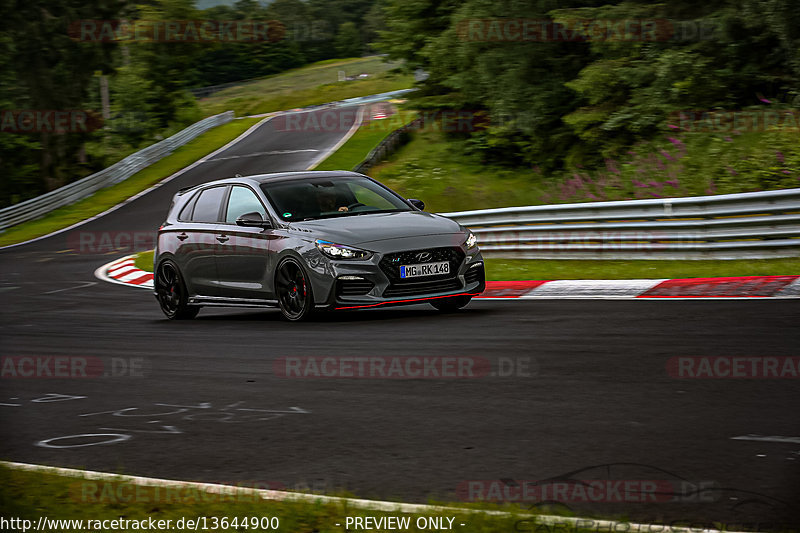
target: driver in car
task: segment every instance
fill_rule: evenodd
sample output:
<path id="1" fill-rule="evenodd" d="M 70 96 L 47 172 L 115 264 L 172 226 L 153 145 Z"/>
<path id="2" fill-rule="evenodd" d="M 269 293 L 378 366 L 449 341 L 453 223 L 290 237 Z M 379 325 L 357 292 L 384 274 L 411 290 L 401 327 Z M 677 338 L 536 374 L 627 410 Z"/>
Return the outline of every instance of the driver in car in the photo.
<path id="1" fill-rule="evenodd" d="M 337 199 L 335 193 L 325 190 L 317 190 L 316 196 L 321 212 L 329 212 L 334 211 L 345 212 L 349 211 L 348 206 L 341 206 L 337 207 Z"/>

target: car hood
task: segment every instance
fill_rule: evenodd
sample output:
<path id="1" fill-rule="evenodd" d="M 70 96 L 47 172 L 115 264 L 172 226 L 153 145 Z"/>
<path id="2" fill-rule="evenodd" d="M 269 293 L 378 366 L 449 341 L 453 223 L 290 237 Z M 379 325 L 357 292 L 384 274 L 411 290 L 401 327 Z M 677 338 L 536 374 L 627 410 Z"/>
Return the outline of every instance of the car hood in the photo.
<path id="1" fill-rule="evenodd" d="M 420 211 L 381 213 L 354 216 L 355 215 L 292 223 L 292 228 L 305 232 L 311 232 L 315 239 L 329 240 L 344 245 L 362 246 L 384 240 L 441 235 L 463 234 L 464 230 L 460 224 L 453 220 L 437 215 Z"/>

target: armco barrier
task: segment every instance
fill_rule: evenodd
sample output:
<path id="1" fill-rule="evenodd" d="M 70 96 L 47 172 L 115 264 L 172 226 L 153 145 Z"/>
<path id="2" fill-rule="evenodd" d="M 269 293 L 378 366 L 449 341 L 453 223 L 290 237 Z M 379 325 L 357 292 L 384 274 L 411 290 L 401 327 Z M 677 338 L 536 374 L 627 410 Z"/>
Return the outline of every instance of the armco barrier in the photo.
<path id="1" fill-rule="evenodd" d="M 781 190 L 710 196 L 516 207 L 447 213 L 442 213 L 470 228 L 476 234 L 482 252 L 489 257 L 542 259 L 750 259 L 800 256 L 800 188 Z"/>
<path id="2" fill-rule="evenodd" d="M 369 169 L 382 161 L 397 150 L 404 142 L 404 136 L 410 130 L 416 129 L 420 127 L 421 119 L 417 118 L 409 123 L 393 131 L 379 143 L 376 147 L 372 149 L 364 160 L 353 168 L 353 171 L 360 173 L 366 173 Z"/>
<path id="3" fill-rule="evenodd" d="M 164 157 L 209 129 L 233 120 L 233 110 L 204 119 L 192 125 L 170 137 L 141 150 L 94 174 L 32 199 L 0 209 L 0 230 L 37 218 L 57 208 L 72 204 L 89 196 L 99 190 L 122 181 Z"/>

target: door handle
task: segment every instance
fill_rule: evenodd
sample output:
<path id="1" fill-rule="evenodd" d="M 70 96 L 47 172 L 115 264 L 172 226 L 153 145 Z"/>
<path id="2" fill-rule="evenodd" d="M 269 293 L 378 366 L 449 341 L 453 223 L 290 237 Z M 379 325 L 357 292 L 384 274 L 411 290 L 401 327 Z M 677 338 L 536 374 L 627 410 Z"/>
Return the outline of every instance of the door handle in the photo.
<path id="1" fill-rule="evenodd" d="M 229 237 L 225 235 L 220 235 L 216 236 L 216 238 L 219 242 L 223 243 L 229 240 Z"/>
<path id="2" fill-rule="evenodd" d="M 188 237 L 188 235 L 184 232 L 181 233 L 177 235 L 177 237 L 179 240 L 183 241 L 187 239 Z"/>

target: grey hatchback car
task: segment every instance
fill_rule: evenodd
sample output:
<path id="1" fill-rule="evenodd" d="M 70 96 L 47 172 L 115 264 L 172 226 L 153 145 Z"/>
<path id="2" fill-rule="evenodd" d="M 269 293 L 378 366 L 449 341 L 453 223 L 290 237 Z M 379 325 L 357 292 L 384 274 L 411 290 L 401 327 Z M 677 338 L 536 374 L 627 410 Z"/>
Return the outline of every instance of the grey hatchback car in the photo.
<path id="1" fill-rule="evenodd" d="M 370 308 L 379 306 L 428 302 L 443 312 L 460 308 L 485 289 L 484 263 L 473 234 L 454 220 L 424 211 L 422 201 L 406 199 L 366 175 L 342 171 L 302 171 L 228 178 L 181 190 L 175 195 L 166 220 L 159 229 L 154 259 L 154 292 L 162 310 L 169 319 L 193 319 L 202 306 L 279 307 L 284 317 L 291 321 L 303 320 L 316 310 Z"/>

